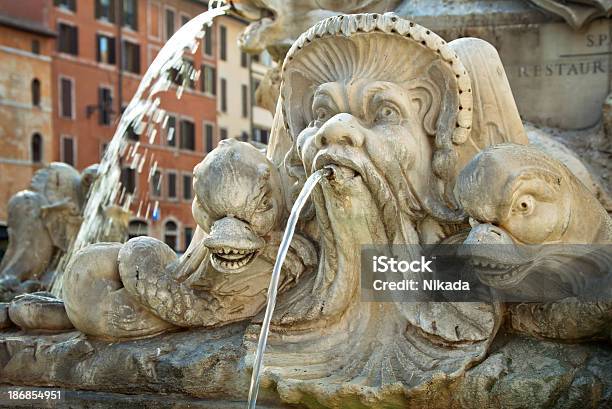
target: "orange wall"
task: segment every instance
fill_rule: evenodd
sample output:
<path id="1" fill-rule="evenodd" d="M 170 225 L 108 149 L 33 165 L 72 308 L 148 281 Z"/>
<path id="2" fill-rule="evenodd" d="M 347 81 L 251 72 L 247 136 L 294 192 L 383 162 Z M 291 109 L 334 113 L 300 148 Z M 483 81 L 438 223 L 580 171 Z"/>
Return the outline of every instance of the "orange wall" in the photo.
<path id="1" fill-rule="evenodd" d="M 28 187 L 33 173 L 44 164 L 52 161 L 53 134 L 52 130 L 51 65 L 50 53 L 53 40 L 49 37 L 31 33 L 16 29 L 0 26 L 0 93 L 2 97 L 0 101 L 0 179 L 2 186 L 0 190 L 0 224 L 5 224 L 7 220 L 7 202 L 13 194 Z M 42 136 L 42 163 L 32 163 L 30 139 L 35 132 Z M 40 106 L 32 106 L 31 82 L 35 78 L 39 80 L 41 85 L 41 99 Z M 40 41 L 40 56 L 32 53 L 32 40 Z"/>
<path id="2" fill-rule="evenodd" d="M 96 62 L 96 33 L 104 33 L 119 37 L 118 25 L 95 20 L 93 1 L 78 1 L 76 14 L 55 8 L 52 13 L 52 29 L 59 21 L 72 22 L 78 26 L 79 53 L 77 57 L 57 52 L 53 61 L 54 125 L 54 158 L 60 159 L 60 142 L 62 135 L 69 135 L 76 140 L 76 168 L 81 169 L 100 160 L 102 145 L 111 139 L 119 116 L 115 116 L 112 126 L 103 126 L 98 123 L 98 111 L 87 117 L 87 105 L 96 105 L 98 100 L 98 85 L 106 85 L 112 88 L 114 110 L 119 111 L 119 73 L 116 65 L 110 66 Z M 188 117 L 195 123 L 196 150 L 191 152 L 169 147 L 158 138 L 152 146 L 142 137 L 140 152 L 146 149 L 155 154 L 159 168 L 175 170 L 179 176 L 177 186 L 179 197 L 182 197 L 180 174 L 185 173 L 191 174 L 193 168 L 205 155 L 203 128 L 203 121 L 216 123 L 216 99 L 194 91 L 186 91 L 180 101 L 170 95 L 163 97 L 161 107 L 180 116 Z M 140 56 L 141 76 L 123 72 L 123 105 L 127 105 L 151 59 L 163 44 L 163 28 L 159 14 L 167 6 L 174 8 L 176 15 L 176 29 L 180 26 L 180 13 L 185 13 L 192 17 L 204 11 L 203 7 L 189 1 L 168 1 L 138 0 L 138 31 L 123 28 L 122 36 L 140 44 Z M 184 227 L 195 227 L 191 212 L 191 202 L 181 200 L 173 202 L 161 198 L 161 221 L 149 221 L 149 234 L 162 239 L 162 225 L 169 216 L 179 224 L 179 250 L 184 248 L 183 237 Z M 73 78 L 75 90 L 75 119 L 66 119 L 59 116 L 59 80 L 61 76 Z M 147 170 L 145 170 L 138 181 L 137 197 L 131 209 L 136 213 L 139 200 L 148 198 Z M 197 52 L 194 62 L 197 67 L 201 65 L 201 52 Z M 217 64 L 214 59 L 206 62 L 213 65 Z"/>

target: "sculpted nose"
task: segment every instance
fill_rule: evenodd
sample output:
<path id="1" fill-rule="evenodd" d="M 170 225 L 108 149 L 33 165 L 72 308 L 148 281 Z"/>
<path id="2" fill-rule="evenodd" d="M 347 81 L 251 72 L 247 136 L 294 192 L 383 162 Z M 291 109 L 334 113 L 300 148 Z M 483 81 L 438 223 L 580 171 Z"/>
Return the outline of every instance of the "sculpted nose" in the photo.
<path id="1" fill-rule="evenodd" d="M 341 113 L 328 120 L 316 134 L 315 141 L 317 148 L 322 148 L 329 145 L 345 145 L 359 147 L 363 145 L 364 141 L 364 134 L 363 129 L 355 117 L 346 113 Z"/>

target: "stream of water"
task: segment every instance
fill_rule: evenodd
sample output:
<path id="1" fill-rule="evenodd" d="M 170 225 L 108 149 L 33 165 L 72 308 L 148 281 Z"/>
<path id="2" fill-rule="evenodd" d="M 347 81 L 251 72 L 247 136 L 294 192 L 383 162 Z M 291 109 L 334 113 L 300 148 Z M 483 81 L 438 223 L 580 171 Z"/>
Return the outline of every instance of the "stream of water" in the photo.
<path id="1" fill-rule="evenodd" d="M 176 97 L 180 99 L 189 81 L 197 81 L 200 74 L 184 57 L 196 53 L 205 34 L 206 27 L 212 25 L 214 18 L 226 14 L 231 7 L 221 0 L 209 2 L 209 10 L 195 17 L 180 28 L 161 49 L 145 73 L 134 95 L 125 109 L 99 166 L 97 179 L 91 187 L 88 199 L 83 212 L 83 222 L 76 238 L 66 253 L 58 263 L 51 290 L 54 295 L 61 297 L 62 283 L 62 275 L 75 253 L 86 246 L 100 241 L 110 222 L 105 214 L 105 209 L 114 205 L 121 206 L 124 211 L 130 211 L 133 207 L 138 209 L 136 216 L 147 218 L 158 210 L 158 202 L 150 203 L 146 197 L 136 205 L 135 197 L 120 185 L 122 158 L 136 174 L 142 173 L 147 162 L 149 171 L 148 182 L 152 179 L 158 164 L 153 154 L 149 155 L 148 149 L 141 146 L 141 142 L 151 144 L 155 143 L 159 128 L 166 128 L 168 139 L 173 138 L 174 130 L 168 128 L 168 114 L 160 105 L 160 93 L 170 90 L 173 84 L 177 84 Z M 139 136 L 139 141 L 134 144 L 127 143 L 130 131 Z M 178 85 L 177 78 L 182 82 Z"/>
<path id="2" fill-rule="evenodd" d="M 316 186 L 322 178 L 327 177 L 333 172 L 328 168 L 319 170 L 311 175 L 306 181 L 292 208 L 275 262 L 267 295 L 267 304 L 264 319 L 261 328 L 253 368 L 249 392 L 248 403 L 248 409 L 255 409 L 262 369 L 263 361 L 271 319 L 275 308 L 279 281 L 282 267 L 295 231 L 296 225 L 301 211 L 307 200 Z"/>

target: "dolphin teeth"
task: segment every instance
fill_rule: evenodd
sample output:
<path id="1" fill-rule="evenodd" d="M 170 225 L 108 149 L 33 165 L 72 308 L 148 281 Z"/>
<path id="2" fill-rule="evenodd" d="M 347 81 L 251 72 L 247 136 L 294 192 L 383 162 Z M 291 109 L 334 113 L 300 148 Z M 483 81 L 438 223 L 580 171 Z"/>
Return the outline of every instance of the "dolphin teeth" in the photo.
<path id="1" fill-rule="evenodd" d="M 253 250 L 226 248 L 226 247 L 214 250 L 211 256 L 216 263 L 221 267 L 228 270 L 237 269 L 246 265 L 252 261 L 255 257 L 257 252 Z"/>

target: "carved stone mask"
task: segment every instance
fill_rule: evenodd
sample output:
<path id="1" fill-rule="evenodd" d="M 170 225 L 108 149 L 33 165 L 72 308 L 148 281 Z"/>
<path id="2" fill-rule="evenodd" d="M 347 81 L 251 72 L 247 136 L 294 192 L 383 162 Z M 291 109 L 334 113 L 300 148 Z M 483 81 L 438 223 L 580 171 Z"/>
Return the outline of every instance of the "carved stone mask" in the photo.
<path id="1" fill-rule="evenodd" d="M 463 144 L 469 136 L 472 116 L 472 99 L 469 75 L 452 49 L 437 34 L 388 12 L 384 15 L 366 14 L 333 17 L 321 22 L 302 35 L 289 52 L 283 67 L 283 83 L 281 87 L 282 106 L 289 134 L 294 138 L 294 148 L 301 159 L 307 174 L 329 164 L 339 165 L 361 175 L 385 175 L 391 190 L 405 194 L 406 200 L 399 204 L 405 211 L 432 213 L 443 219 L 452 217 L 442 203 L 456 172 L 456 145 Z"/>

